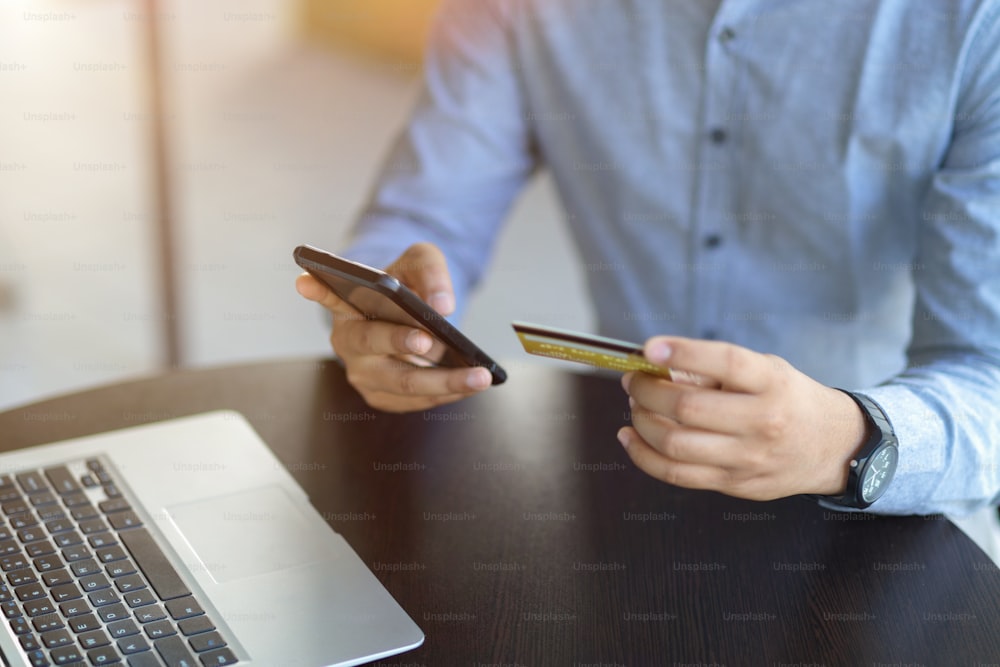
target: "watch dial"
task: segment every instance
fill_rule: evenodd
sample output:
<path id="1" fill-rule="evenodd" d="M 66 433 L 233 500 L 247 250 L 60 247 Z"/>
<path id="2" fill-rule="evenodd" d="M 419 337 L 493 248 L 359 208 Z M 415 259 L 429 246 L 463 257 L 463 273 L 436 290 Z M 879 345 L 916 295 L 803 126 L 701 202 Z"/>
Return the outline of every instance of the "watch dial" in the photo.
<path id="1" fill-rule="evenodd" d="M 898 449 L 893 446 L 886 446 L 876 453 L 869 461 L 862 479 L 862 497 L 866 503 L 871 503 L 878 499 L 884 492 L 895 470 L 898 459 Z"/>

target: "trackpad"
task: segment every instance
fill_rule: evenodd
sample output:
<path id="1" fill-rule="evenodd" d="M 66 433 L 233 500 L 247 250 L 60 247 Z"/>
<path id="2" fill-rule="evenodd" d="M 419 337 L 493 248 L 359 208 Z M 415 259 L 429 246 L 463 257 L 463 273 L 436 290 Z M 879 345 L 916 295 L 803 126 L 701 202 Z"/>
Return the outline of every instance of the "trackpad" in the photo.
<path id="1" fill-rule="evenodd" d="M 198 556 L 200 568 L 208 572 L 215 582 L 224 583 L 332 558 L 333 554 L 326 544 L 316 536 L 315 527 L 280 487 L 270 486 L 167 507 L 166 512 Z"/>

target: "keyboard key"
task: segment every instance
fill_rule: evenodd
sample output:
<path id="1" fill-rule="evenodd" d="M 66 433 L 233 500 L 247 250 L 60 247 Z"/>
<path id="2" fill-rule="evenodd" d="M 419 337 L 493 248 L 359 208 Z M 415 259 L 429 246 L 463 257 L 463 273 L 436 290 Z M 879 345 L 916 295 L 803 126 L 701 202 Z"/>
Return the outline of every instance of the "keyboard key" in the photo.
<path id="1" fill-rule="evenodd" d="M 165 603 L 166 608 L 171 617 L 175 620 L 180 620 L 199 615 L 204 614 L 202 607 L 195 601 L 193 597 L 189 596 L 188 597 L 176 599 Z"/>
<path id="2" fill-rule="evenodd" d="M 38 521 L 32 511 L 14 515 L 9 517 L 9 524 L 13 529 L 18 530 L 37 525 Z"/>
<path id="3" fill-rule="evenodd" d="M 131 509 L 131 505 L 123 498 L 115 498 L 100 502 L 98 506 L 103 513 L 108 514 L 115 512 L 118 512 Z"/>
<path id="4" fill-rule="evenodd" d="M 69 618 L 90 612 L 91 610 L 88 604 L 83 600 L 74 600 L 59 604 L 59 608 L 64 617 Z"/>
<path id="5" fill-rule="evenodd" d="M 79 649 L 74 646 L 67 646 L 53 649 L 50 654 L 55 665 L 67 665 L 75 663 L 79 663 L 84 659 L 82 654 Z"/>
<path id="6" fill-rule="evenodd" d="M 165 637 L 173 636 L 177 634 L 173 625 L 167 620 L 161 620 L 146 624 L 143 629 L 146 635 L 152 640 L 156 640 Z"/>
<path id="7" fill-rule="evenodd" d="M 123 620 L 114 622 L 109 624 L 106 628 L 112 638 L 122 638 L 131 636 L 139 633 L 139 628 L 132 619 L 125 619 Z"/>
<path id="8" fill-rule="evenodd" d="M 64 495 L 62 499 L 64 504 L 68 507 L 71 508 L 83 505 L 89 504 L 90 502 L 86 495 L 78 492 Z"/>
<path id="9" fill-rule="evenodd" d="M 149 650 L 150 646 L 144 637 L 140 636 L 131 636 L 126 638 L 118 639 L 117 644 L 118 648 L 122 653 L 127 655 L 141 652 Z"/>
<path id="10" fill-rule="evenodd" d="M 44 651 L 36 649 L 37 650 L 31 650 L 27 652 L 27 657 L 31 667 L 47 667 L 51 664 L 45 655 Z"/>
<path id="11" fill-rule="evenodd" d="M 139 608 L 134 611 L 135 618 L 141 623 L 145 624 L 146 623 L 166 618 L 166 614 L 161 606 L 157 604 L 158 605 L 151 605 Z"/>
<path id="12" fill-rule="evenodd" d="M 44 470 L 45 475 L 54 490 L 61 495 L 80 491 L 80 487 L 66 466 L 55 466 Z"/>
<path id="13" fill-rule="evenodd" d="M 121 493 L 117 486 L 113 484 L 104 484 L 103 489 L 105 495 L 109 498 L 113 498 L 120 497 Z"/>
<path id="14" fill-rule="evenodd" d="M 59 505 L 53 505 L 51 506 L 44 506 L 37 509 L 36 513 L 39 520 L 44 523 L 52 520 L 65 518 L 66 514 Z"/>
<path id="15" fill-rule="evenodd" d="M 116 650 L 112 647 L 102 647 L 86 652 L 91 665 L 97 666 L 100 665 L 108 665 L 120 663 L 121 659 Z"/>
<path id="16" fill-rule="evenodd" d="M 5 617 L 9 619 L 18 617 L 22 615 L 21 608 L 16 600 L 11 599 L 0 604 L 0 609 Z"/>
<path id="17" fill-rule="evenodd" d="M 72 582 L 74 579 L 72 575 L 64 568 L 60 568 L 62 569 L 49 571 L 42 574 L 42 580 L 47 586 L 52 587 L 63 585 Z"/>
<path id="18" fill-rule="evenodd" d="M 49 533 L 49 534 L 54 535 L 67 531 L 72 530 L 74 526 L 70 519 L 63 517 L 64 518 L 59 518 L 46 522 L 45 526 Z"/>
<path id="19" fill-rule="evenodd" d="M 33 570 L 29 568 L 17 570 L 12 571 L 7 574 L 7 579 L 10 585 L 15 587 L 30 583 L 36 583 L 38 580 L 37 576 Z"/>
<path id="20" fill-rule="evenodd" d="M 33 527 L 23 529 L 18 532 L 18 539 L 23 543 L 27 543 L 34 542 L 45 539 L 47 536 L 44 531 L 40 530 L 38 526 L 31 526 Z"/>
<path id="21" fill-rule="evenodd" d="M 128 558 L 124 551 L 120 546 L 115 546 L 98 550 L 96 554 L 99 561 L 103 563 L 109 563 Z"/>
<path id="22" fill-rule="evenodd" d="M 31 471 L 29 472 L 17 474 L 16 478 L 19 484 L 26 494 L 30 494 L 37 493 L 49 490 L 49 485 L 37 471 Z"/>
<path id="23" fill-rule="evenodd" d="M 62 549 L 61 553 L 63 557 L 67 562 L 72 562 L 92 557 L 92 553 L 86 545 L 82 544 L 78 544 Z"/>
<path id="24" fill-rule="evenodd" d="M 65 532 L 52 536 L 57 547 L 62 548 L 82 543 L 83 541 L 79 534 L 74 530 Z"/>
<path id="25" fill-rule="evenodd" d="M 128 606 L 132 608 L 136 608 L 141 607 L 155 603 L 156 599 L 150 590 L 145 588 L 143 589 L 134 591 L 125 596 L 125 601 Z"/>
<path id="26" fill-rule="evenodd" d="M 115 579 L 115 585 L 118 590 L 123 593 L 127 593 L 133 591 L 142 589 L 146 587 L 144 580 L 136 574 L 132 573 Z"/>
<path id="27" fill-rule="evenodd" d="M 102 629 L 97 629 L 79 635 L 77 639 L 81 647 L 85 650 L 92 649 L 110 644 L 110 640 Z"/>
<path id="28" fill-rule="evenodd" d="M 123 511 L 107 515 L 108 520 L 114 529 L 120 531 L 129 528 L 141 526 L 142 522 L 138 516 L 131 511 Z"/>
<path id="29" fill-rule="evenodd" d="M 26 634 L 32 632 L 32 629 L 27 619 L 22 616 L 18 616 L 8 621 L 13 632 L 17 635 Z"/>
<path id="30" fill-rule="evenodd" d="M 108 528 L 103 519 L 99 518 L 95 518 L 80 522 L 78 525 L 79 530 L 85 535 L 107 532 Z"/>
<path id="31" fill-rule="evenodd" d="M 49 540 L 45 539 L 27 545 L 25 549 L 28 555 L 33 558 L 48 555 L 55 553 L 55 549 Z"/>
<path id="32" fill-rule="evenodd" d="M 101 568 L 94 559 L 91 558 L 86 560 L 78 561 L 69 564 L 70 570 L 79 577 L 83 577 L 100 572 Z"/>
<path id="33" fill-rule="evenodd" d="M 52 493 L 46 492 L 42 492 L 29 496 L 29 502 L 36 508 L 40 506 L 49 505 L 57 502 L 56 498 Z"/>
<path id="34" fill-rule="evenodd" d="M 176 636 L 161 639 L 153 642 L 154 647 L 166 664 L 172 667 L 197 667 L 197 663 L 182 639 Z"/>
<path id="35" fill-rule="evenodd" d="M 32 651 L 40 648 L 41 645 L 33 634 L 25 634 L 18 637 L 19 642 L 22 648 L 26 651 Z"/>
<path id="36" fill-rule="evenodd" d="M 149 651 L 128 656 L 127 661 L 128 667 L 162 667 L 162 664 L 157 657 L 152 651 Z"/>
<path id="37" fill-rule="evenodd" d="M 58 603 L 70 600 L 81 598 L 82 594 L 74 582 L 62 585 L 53 587 L 51 587 L 50 592 L 54 600 Z"/>
<path id="38" fill-rule="evenodd" d="M 55 613 L 51 613 L 32 619 L 32 625 L 37 632 L 42 633 L 52 630 L 60 629 L 66 627 L 60 615 Z"/>
<path id="39" fill-rule="evenodd" d="M 93 613 L 89 613 L 79 616 L 75 616 L 68 620 L 69 627 L 73 632 L 78 634 L 95 630 L 101 628 L 102 624 Z"/>
<path id="40" fill-rule="evenodd" d="M 22 601 L 22 602 L 46 597 L 46 592 L 43 586 L 38 583 L 32 583 L 14 588 L 14 592 L 18 599 Z"/>
<path id="41" fill-rule="evenodd" d="M 44 574 L 44 573 L 64 568 L 66 566 L 58 556 L 53 554 L 51 555 L 42 556 L 33 560 L 33 564 L 36 570 Z"/>
<path id="42" fill-rule="evenodd" d="M 13 599 L 10 586 L 1 582 L 0 583 L 0 602 L 5 602 L 9 600 Z"/>
<path id="43" fill-rule="evenodd" d="M 190 636 L 214 630 L 215 626 L 207 616 L 199 616 L 179 621 L 178 627 L 184 636 Z"/>
<path id="44" fill-rule="evenodd" d="M 129 559 L 115 562 L 105 566 L 105 569 L 108 575 L 113 578 L 124 577 L 127 575 L 134 575 L 137 571 L 135 564 Z"/>
<path id="45" fill-rule="evenodd" d="M 92 505 L 86 504 L 88 505 L 81 505 L 73 508 L 70 513 L 71 517 L 77 521 L 81 521 L 100 516 L 99 512 Z"/>
<path id="46" fill-rule="evenodd" d="M 71 645 L 73 642 L 73 638 L 65 628 L 48 632 L 41 635 L 41 640 L 44 646 L 50 649 L 63 646 Z"/>
<path id="47" fill-rule="evenodd" d="M 21 553 L 21 547 L 15 540 L 6 540 L 0 543 L 0 556 L 6 556 Z"/>
<path id="48" fill-rule="evenodd" d="M 34 617 L 55 612 L 56 608 L 51 600 L 47 597 L 25 603 L 24 608 L 25 613 L 30 617 Z"/>
<path id="49" fill-rule="evenodd" d="M 0 558 L 0 569 L 6 572 L 27 567 L 28 563 L 21 555 L 13 555 Z"/>
<path id="50" fill-rule="evenodd" d="M 4 514 L 9 516 L 26 512 L 29 510 L 29 504 L 22 499 L 18 499 L 2 503 L 0 506 Z"/>
<path id="51" fill-rule="evenodd" d="M 236 663 L 237 659 L 233 653 L 227 648 L 223 648 L 199 656 L 200 661 L 204 667 L 221 667 L 227 665 L 231 665 Z"/>
<path id="52" fill-rule="evenodd" d="M 97 613 L 99 617 L 107 623 L 110 623 L 127 619 L 131 616 L 125 606 L 120 603 L 113 604 L 97 608 Z"/>
<path id="53" fill-rule="evenodd" d="M 180 578 L 150 534 L 145 528 L 137 528 L 121 532 L 119 536 L 154 589 L 163 601 L 192 594 Z"/>
<path id="54" fill-rule="evenodd" d="M 110 583 L 103 573 L 96 573 L 96 574 L 84 577 L 79 580 L 79 584 L 84 592 L 89 592 L 102 590 L 110 587 Z"/>
<path id="55" fill-rule="evenodd" d="M 103 533 L 89 536 L 88 541 L 93 548 L 97 549 L 114 545 L 118 543 L 117 539 L 114 534 L 109 532 L 110 533 Z"/>
<path id="56" fill-rule="evenodd" d="M 189 640 L 189 644 L 194 651 L 199 653 L 224 647 L 226 643 L 218 632 L 213 632 L 197 635 L 193 637 Z"/>
<path id="57" fill-rule="evenodd" d="M 117 593 L 113 590 L 109 589 L 97 591 L 88 594 L 88 598 L 91 604 L 95 607 L 100 607 L 119 602 L 120 599 Z"/>

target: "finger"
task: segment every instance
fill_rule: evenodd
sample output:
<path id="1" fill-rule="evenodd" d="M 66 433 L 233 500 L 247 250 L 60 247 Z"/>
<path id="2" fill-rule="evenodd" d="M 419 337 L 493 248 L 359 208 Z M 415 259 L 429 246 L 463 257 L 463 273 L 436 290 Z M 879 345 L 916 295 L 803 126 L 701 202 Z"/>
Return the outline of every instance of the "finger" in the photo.
<path id="1" fill-rule="evenodd" d="M 335 295 L 325 283 L 308 273 L 302 273 L 296 279 L 295 286 L 299 294 L 307 299 L 318 303 L 336 315 L 340 315 L 350 319 L 360 319 L 364 318 L 355 309 Z"/>
<path id="2" fill-rule="evenodd" d="M 386 271 L 397 278 L 427 302 L 441 315 L 449 315 L 454 311 L 455 305 L 454 292 L 445 256 L 435 245 L 428 243 L 418 243 L 407 249 Z"/>
<path id="3" fill-rule="evenodd" d="M 761 412 L 761 399 L 754 395 L 680 385 L 643 373 L 637 373 L 629 381 L 627 391 L 640 409 L 668 417 L 685 426 L 715 432 L 735 435 L 756 432 L 758 426 L 767 416 Z"/>
<path id="4" fill-rule="evenodd" d="M 442 397 L 456 395 L 465 395 L 483 390 L 491 385 L 492 378 L 488 370 L 480 367 L 455 369 L 431 368 L 416 366 L 403 360 L 390 357 L 370 357 L 356 363 L 348 369 L 349 379 L 354 386 L 374 392 L 406 397 Z"/>
<path id="5" fill-rule="evenodd" d="M 644 356 L 653 363 L 706 377 L 719 382 L 724 389 L 749 393 L 758 393 L 767 388 L 778 358 L 771 355 L 764 355 L 731 343 L 684 338 L 658 336 L 647 339 L 644 349 Z"/>
<path id="6" fill-rule="evenodd" d="M 719 489 L 725 484 L 725 473 L 720 468 L 692 463 L 679 462 L 665 456 L 652 447 L 631 427 L 624 427 L 618 431 L 618 439 L 635 465 L 651 476 L 661 481 L 677 486 L 694 489 Z"/>
<path id="7" fill-rule="evenodd" d="M 331 342 L 337 354 L 346 359 L 362 356 L 378 356 L 411 354 L 424 355 L 431 353 L 435 342 L 432 336 L 425 331 L 408 326 L 377 320 L 362 319 L 339 321 L 335 324 L 331 338 Z"/>
<path id="8" fill-rule="evenodd" d="M 654 413 L 645 411 L 635 406 L 632 410 L 632 427 L 643 441 L 665 457 L 681 463 L 697 464 L 728 469 L 737 468 L 744 464 L 744 449 L 731 436 L 688 427 Z"/>
<path id="9" fill-rule="evenodd" d="M 362 396 L 371 407 L 387 412 L 393 412 L 398 413 L 420 411 L 455 402 L 472 395 L 468 393 L 437 396 L 413 396 L 403 397 L 398 395 L 381 392 L 362 392 Z"/>

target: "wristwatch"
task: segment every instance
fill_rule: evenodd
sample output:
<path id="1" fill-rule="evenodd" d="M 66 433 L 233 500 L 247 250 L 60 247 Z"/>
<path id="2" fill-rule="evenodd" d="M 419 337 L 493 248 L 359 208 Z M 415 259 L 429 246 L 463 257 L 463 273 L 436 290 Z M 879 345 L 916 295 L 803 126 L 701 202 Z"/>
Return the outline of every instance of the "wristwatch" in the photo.
<path id="1" fill-rule="evenodd" d="M 849 464 L 848 479 L 844 496 L 819 496 L 822 500 L 848 508 L 865 509 L 882 496 L 887 489 L 894 475 L 898 461 L 898 442 L 893 428 L 887 416 L 878 404 L 865 396 L 841 389 L 855 401 L 861 409 L 867 422 L 867 436 L 865 441 Z"/>

